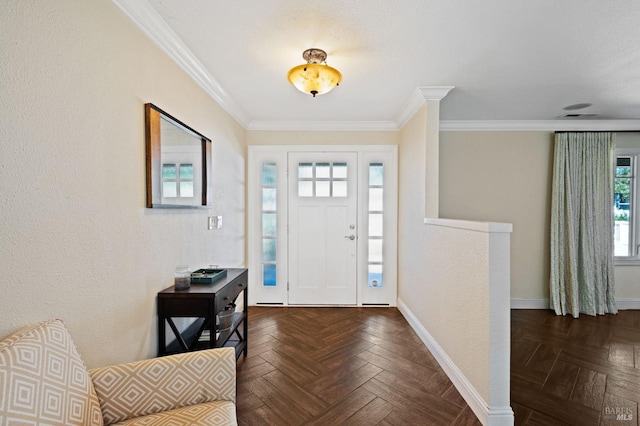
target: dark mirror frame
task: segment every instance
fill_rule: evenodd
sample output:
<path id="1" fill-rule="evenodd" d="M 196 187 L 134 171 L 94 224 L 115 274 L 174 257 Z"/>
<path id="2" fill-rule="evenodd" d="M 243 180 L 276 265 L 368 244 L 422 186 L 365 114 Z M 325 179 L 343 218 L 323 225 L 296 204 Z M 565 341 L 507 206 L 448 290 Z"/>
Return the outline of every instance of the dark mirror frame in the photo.
<path id="1" fill-rule="evenodd" d="M 211 140 L 162 110 L 151 103 L 145 103 L 145 133 L 146 155 L 146 179 L 147 183 L 146 194 L 146 208 L 202 208 L 210 205 L 211 197 Z M 163 204 L 161 191 L 162 185 L 162 171 L 161 150 L 162 146 L 161 119 L 165 119 L 195 137 L 201 139 L 202 172 L 200 178 L 202 191 L 200 204 Z"/>

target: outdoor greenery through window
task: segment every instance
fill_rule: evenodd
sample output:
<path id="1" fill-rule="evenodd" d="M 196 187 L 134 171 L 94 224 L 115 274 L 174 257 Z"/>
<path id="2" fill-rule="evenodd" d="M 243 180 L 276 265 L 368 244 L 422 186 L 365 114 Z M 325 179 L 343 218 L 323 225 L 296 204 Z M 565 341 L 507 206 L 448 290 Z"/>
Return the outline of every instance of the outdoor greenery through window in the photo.
<path id="1" fill-rule="evenodd" d="M 614 188 L 614 218 L 615 222 L 614 251 L 616 257 L 626 257 L 637 256 L 634 231 L 635 227 L 634 219 L 635 205 L 634 207 L 635 193 L 636 155 L 617 155 L 616 160 Z"/>

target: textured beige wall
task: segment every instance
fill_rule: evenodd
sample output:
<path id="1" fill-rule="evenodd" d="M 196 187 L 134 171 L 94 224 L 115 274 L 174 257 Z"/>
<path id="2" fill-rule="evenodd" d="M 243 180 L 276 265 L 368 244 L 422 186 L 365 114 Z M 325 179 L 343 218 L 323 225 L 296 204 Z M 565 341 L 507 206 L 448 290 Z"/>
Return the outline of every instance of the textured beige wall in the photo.
<path id="1" fill-rule="evenodd" d="M 186 262 L 196 268 L 211 263 L 233 266 L 244 264 L 245 243 L 244 206 L 245 131 L 143 34 L 108 0 L 1 1 L 0 12 L 0 49 L 2 53 L 0 72 L 0 175 L 1 182 L 0 225 L 0 338 L 32 322 L 55 317 L 65 321 L 89 367 L 155 356 L 156 349 L 155 293 L 171 284 L 175 265 Z M 152 102 L 213 140 L 214 174 L 214 207 L 210 210 L 165 210 L 145 209 L 144 102 Z M 224 228 L 215 232 L 206 230 L 206 217 L 212 214 L 223 215 Z"/>
<path id="2" fill-rule="evenodd" d="M 392 131 L 249 131 L 247 134 L 247 145 L 398 145 L 398 132 Z"/>
<path id="3" fill-rule="evenodd" d="M 436 341 L 485 400 L 489 402 L 489 309 L 488 276 L 475 274 L 486 266 L 488 261 L 484 234 L 425 225 L 425 175 L 427 110 L 424 105 L 403 127 L 400 134 L 399 159 L 399 224 L 398 285 L 399 303 L 405 304 L 427 331 Z M 465 259 L 464 267 L 460 267 L 460 259 Z"/>
<path id="4" fill-rule="evenodd" d="M 550 132 L 489 132 L 485 131 L 469 132 L 440 132 L 440 216 L 446 218 L 513 223 L 511 242 L 511 299 L 531 299 L 540 300 L 549 298 L 549 252 L 550 212 L 554 134 Z M 616 271 L 616 298 L 640 300 L 640 289 L 637 285 L 640 266 L 617 266 Z M 640 133 L 617 133 L 617 147 L 640 147 Z"/>
<path id="5" fill-rule="evenodd" d="M 423 225 L 422 233 L 424 240 L 422 251 L 424 258 L 421 264 L 421 280 L 414 280 L 414 287 L 420 286 L 420 302 L 416 304 L 416 293 L 408 293 L 409 304 L 415 305 L 412 311 L 421 318 L 425 327 L 487 403 L 491 403 L 489 391 L 490 385 L 490 373 L 489 364 L 490 348 L 489 327 L 490 323 L 489 280 L 489 247 L 488 234 L 472 231 Z M 402 300 L 407 301 L 404 294 Z"/>
<path id="6" fill-rule="evenodd" d="M 549 255 L 549 226 L 553 149 L 553 134 L 548 132 L 440 132 L 440 216 L 444 218 L 512 223 L 513 231 L 511 238 L 511 298 L 548 299 Z"/>
<path id="7" fill-rule="evenodd" d="M 640 148 L 640 132 L 620 132 L 616 134 L 616 148 Z"/>
<path id="8" fill-rule="evenodd" d="M 422 265 L 424 261 L 424 255 L 419 248 L 424 246 L 423 235 L 425 208 L 425 169 L 426 147 L 426 106 L 423 106 L 403 127 L 400 133 L 400 145 L 398 149 L 399 166 L 398 171 L 399 186 L 398 192 L 398 295 L 400 299 L 411 299 L 406 296 L 417 292 L 418 300 L 424 297 L 423 289 L 416 281 L 416 277 L 422 277 Z"/>

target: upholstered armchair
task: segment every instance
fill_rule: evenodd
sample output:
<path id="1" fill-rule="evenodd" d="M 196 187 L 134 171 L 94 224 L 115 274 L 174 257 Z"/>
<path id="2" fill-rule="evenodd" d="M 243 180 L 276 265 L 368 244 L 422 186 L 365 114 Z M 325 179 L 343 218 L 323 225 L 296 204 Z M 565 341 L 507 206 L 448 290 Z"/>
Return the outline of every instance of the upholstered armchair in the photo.
<path id="1" fill-rule="evenodd" d="M 236 425 L 235 401 L 236 389 L 235 351 L 231 348 L 212 349 L 87 370 L 64 324 L 59 320 L 49 320 L 23 329 L 0 342 L 0 425 L 25 424 L 41 424 L 67 426 L 84 425 Z"/>

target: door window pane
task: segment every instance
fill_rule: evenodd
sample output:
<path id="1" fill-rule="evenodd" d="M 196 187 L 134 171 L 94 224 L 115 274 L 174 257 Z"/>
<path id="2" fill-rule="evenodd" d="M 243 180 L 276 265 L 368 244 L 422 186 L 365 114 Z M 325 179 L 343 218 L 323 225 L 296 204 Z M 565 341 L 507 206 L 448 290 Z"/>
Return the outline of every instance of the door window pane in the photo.
<path id="1" fill-rule="evenodd" d="M 301 197 L 313 197 L 313 181 L 299 181 L 298 184 L 298 196 Z"/>
<path id="2" fill-rule="evenodd" d="M 336 179 L 346 179 L 347 177 L 347 164 L 345 163 L 333 163 L 333 178 Z"/>
<path id="3" fill-rule="evenodd" d="M 383 188 L 369 188 L 369 211 L 383 211 Z"/>
<path id="4" fill-rule="evenodd" d="M 262 225 L 263 231 L 262 229 L 263 236 L 269 236 L 276 237 L 276 213 L 262 213 Z"/>
<path id="5" fill-rule="evenodd" d="M 332 192 L 333 197 L 346 197 L 347 195 L 347 182 L 345 181 L 334 181 L 332 182 L 333 186 L 333 194 Z"/>
<path id="6" fill-rule="evenodd" d="M 383 214 L 369 214 L 369 237 L 382 237 L 383 233 Z"/>
<path id="7" fill-rule="evenodd" d="M 277 282 L 276 277 L 276 264 L 263 264 L 263 286 L 271 287 L 275 287 Z"/>
<path id="8" fill-rule="evenodd" d="M 331 195 L 330 192 L 330 181 L 316 181 L 316 197 L 328 197 Z"/>
<path id="9" fill-rule="evenodd" d="M 368 287 L 382 287 L 383 282 L 382 279 L 383 278 L 382 273 L 382 265 L 378 264 L 370 264 L 368 267 Z"/>
<path id="10" fill-rule="evenodd" d="M 262 182 L 263 186 L 272 186 L 276 185 L 276 163 L 264 163 L 263 165 Z"/>
<path id="11" fill-rule="evenodd" d="M 272 262 L 276 261 L 276 239 L 271 239 L 263 238 L 263 261 Z"/>
<path id="12" fill-rule="evenodd" d="M 325 178 L 327 179 L 331 177 L 330 170 L 330 164 L 328 163 L 316 163 L 316 178 Z"/>
<path id="13" fill-rule="evenodd" d="M 383 184 L 384 173 L 383 172 L 383 163 L 371 163 L 369 167 L 369 186 L 382 186 Z"/>
<path id="14" fill-rule="evenodd" d="M 299 163 L 298 168 L 298 178 L 301 179 L 307 178 L 309 179 L 313 178 L 313 164 L 311 163 Z"/>
<path id="15" fill-rule="evenodd" d="M 381 239 L 369 239 L 369 257 L 368 255 L 369 262 L 382 262 L 383 258 L 382 257 L 382 248 L 383 244 Z"/>
<path id="16" fill-rule="evenodd" d="M 262 193 L 263 193 L 262 206 L 262 210 L 272 211 L 276 211 L 276 188 L 263 188 Z"/>

